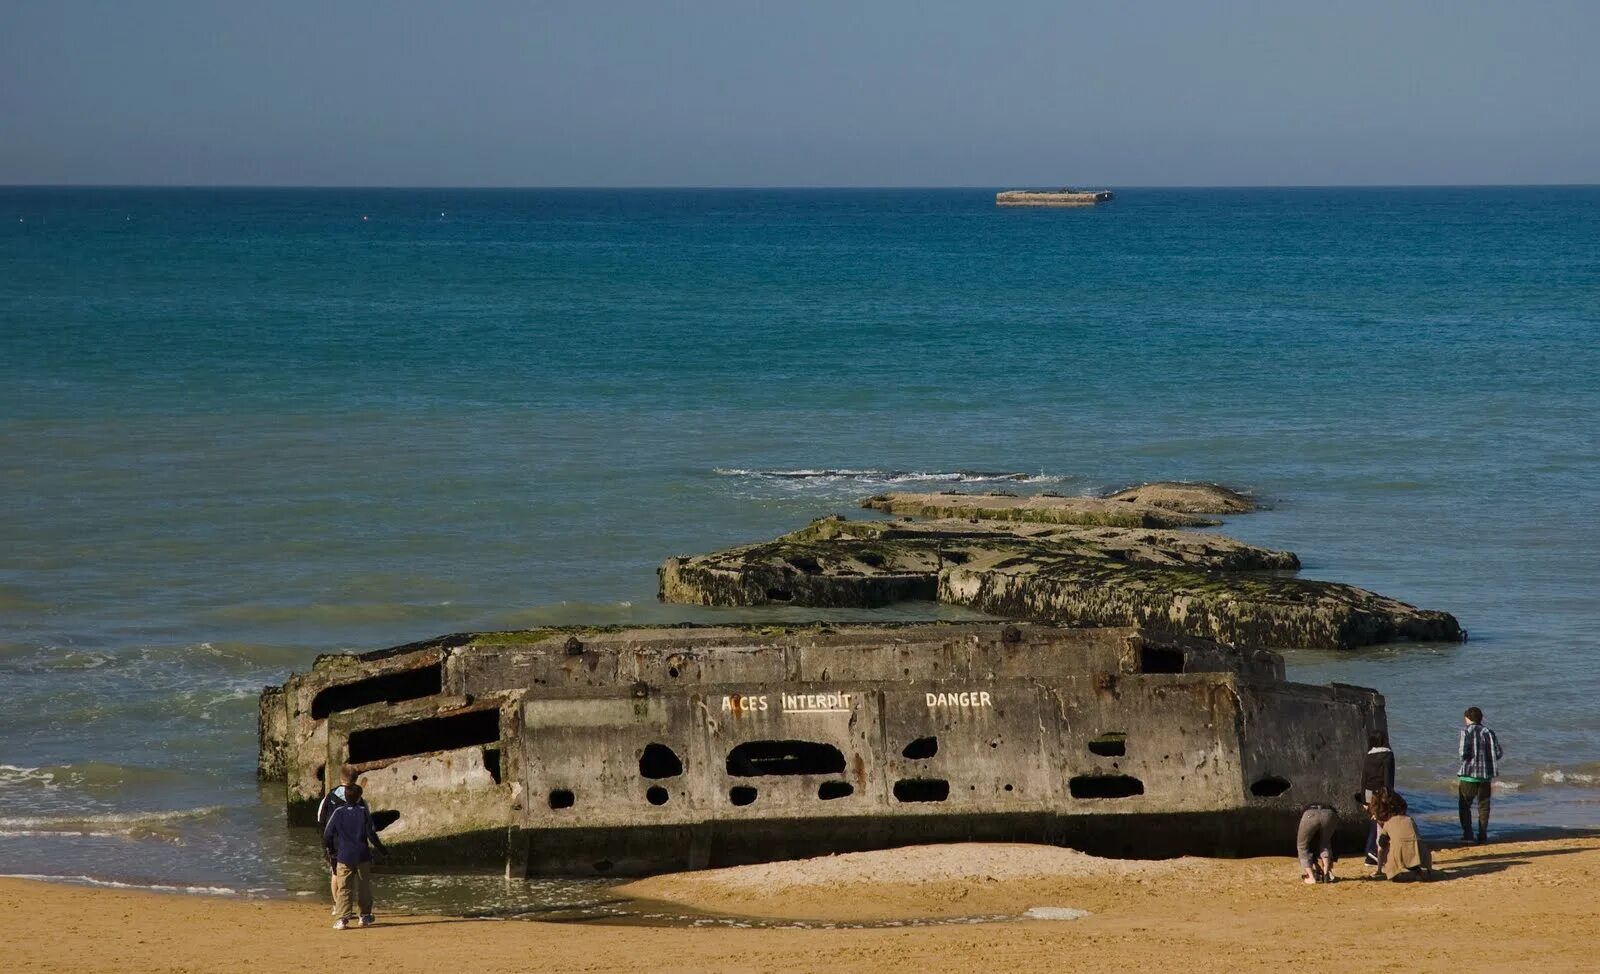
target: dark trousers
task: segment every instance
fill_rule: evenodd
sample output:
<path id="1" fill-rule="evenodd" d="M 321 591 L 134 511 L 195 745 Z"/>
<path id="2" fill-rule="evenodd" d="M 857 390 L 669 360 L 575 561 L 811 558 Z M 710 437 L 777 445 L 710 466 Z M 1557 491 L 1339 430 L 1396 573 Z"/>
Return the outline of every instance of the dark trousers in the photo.
<path id="1" fill-rule="evenodd" d="M 1487 781 L 1477 782 L 1459 781 L 1459 815 L 1463 838 L 1470 839 L 1472 835 L 1472 825 L 1471 811 L 1474 800 L 1477 804 L 1478 814 L 1477 838 L 1480 842 L 1486 840 L 1491 808 L 1491 782 Z"/>
<path id="2" fill-rule="evenodd" d="M 1368 829 L 1365 851 L 1366 855 L 1376 859 L 1379 847 L 1379 830 L 1377 821 L 1369 816 Z M 1365 806 L 1370 807 L 1375 794 L 1372 790 L 1363 790 L 1363 801 Z"/>

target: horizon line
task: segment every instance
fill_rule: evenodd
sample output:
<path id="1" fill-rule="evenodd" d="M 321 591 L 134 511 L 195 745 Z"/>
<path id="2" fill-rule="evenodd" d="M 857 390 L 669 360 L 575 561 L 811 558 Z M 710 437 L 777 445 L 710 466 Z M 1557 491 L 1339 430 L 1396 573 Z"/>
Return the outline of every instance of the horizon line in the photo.
<path id="1" fill-rule="evenodd" d="M 517 184 L 495 185 L 458 184 L 222 183 L 82 183 L 0 183 L 0 190 L 29 189 L 276 190 L 548 191 L 919 191 L 932 190 L 993 191 L 1002 184 L 923 184 L 883 185 L 857 184 L 735 184 L 721 185 L 699 184 Z M 1123 184 L 1124 190 L 1295 189 L 1459 189 L 1600 188 L 1600 182 L 1544 182 L 1516 183 L 1446 182 L 1442 183 L 1304 183 Z M 1003 185 L 1018 188 L 1045 184 L 1014 182 Z M 1102 185 L 1083 182 L 1083 187 Z"/>

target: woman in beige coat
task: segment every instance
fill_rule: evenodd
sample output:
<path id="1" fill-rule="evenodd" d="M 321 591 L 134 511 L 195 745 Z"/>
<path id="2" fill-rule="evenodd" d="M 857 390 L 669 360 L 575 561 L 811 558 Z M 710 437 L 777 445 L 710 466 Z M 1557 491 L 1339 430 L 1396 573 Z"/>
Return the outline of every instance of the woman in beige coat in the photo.
<path id="1" fill-rule="evenodd" d="M 1407 813 L 1407 806 L 1403 798 L 1395 792 L 1385 791 L 1375 795 L 1371 808 L 1379 827 L 1378 878 L 1423 880 L 1431 877 L 1431 859 L 1428 849 L 1419 836 L 1414 822 Z"/>

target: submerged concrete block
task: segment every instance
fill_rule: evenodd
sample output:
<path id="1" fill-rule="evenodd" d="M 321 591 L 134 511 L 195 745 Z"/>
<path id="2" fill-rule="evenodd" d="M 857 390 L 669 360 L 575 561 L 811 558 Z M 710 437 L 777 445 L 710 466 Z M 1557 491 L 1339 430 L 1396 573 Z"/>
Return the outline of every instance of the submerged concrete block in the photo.
<path id="1" fill-rule="evenodd" d="M 1464 634 L 1452 615 L 1417 607 L 1348 585 L 1300 579 L 1230 575 L 1188 568 L 1163 568 L 1053 556 L 1023 558 L 1002 552 L 940 573 L 939 601 L 968 606 L 994 615 L 1048 621 L 1064 625 L 1125 625 L 1177 632 L 1246 646 L 1350 649 L 1380 643 L 1463 640 Z"/>
<path id="2" fill-rule="evenodd" d="M 1211 483 L 1179 482 L 1153 482 L 1130 487 L 1108 495 L 1107 500 L 1139 504 L 1198 514 L 1232 514 L 1247 513 L 1257 509 L 1255 502 L 1247 496 L 1224 486 Z"/>
<path id="3" fill-rule="evenodd" d="M 1300 567 L 1294 553 L 1261 548 L 1213 533 L 1160 529 L 990 521 L 930 520 L 854 521 L 829 516 L 771 542 L 702 555 L 667 559 L 659 571 L 661 600 L 706 605 L 785 605 L 876 607 L 902 600 L 929 599 L 971 607 L 992 615 L 1078 626 L 1138 626 L 1259 648 L 1353 648 L 1378 643 L 1409 641 L 1460 641 L 1466 637 L 1454 617 L 1343 584 L 1290 578 L 1281 573 Z"/>
<path id="4" fill-rule="evenodd" d="M 861 507 L 896 514 L 928 518 L 969 518 L 992 520 L 1153 528 L 1170 528 L 1216 526 L 1219 521 L 1167 508 L 1118 500 L 1083 497 L 1067 497 L 1049 494 L 1019 496 L 1006 493 L 975 494 L 947 492 L 934 494 L 892 493 L 877 495 L 863 502 Z"/>
<path id="5" fill-rule="evenodd" d="M 1067 629 L 1027 624 L 891 626 L 571 628 L 455 636 L 367 657 L 327 657 L 264 696 L 323 702 L 296 715 L 307 723 L 281 742 L 263 735 L 262 749 L 281 748 L 290 767 L 350 765 L 359 772 L 387 844 L 414 867 L 507 869 L 510 873 L 631 874 L 932 841 L 983 839 L 1059 842 L 1116 854 L 1237 853 L 1283 845 L 1301 803 L 1346 803 L 1357 787 L 1365 734 L 1383 726 L 1383 700 L 1375 691 L 1285 684 L 1277 655 L 1133 629 Z M 368 699 L 421 671 L 439 676 L 436 693 L 401 700 Z M 293 778 L 285 790 L 291 812 L 306 796 Z"/>

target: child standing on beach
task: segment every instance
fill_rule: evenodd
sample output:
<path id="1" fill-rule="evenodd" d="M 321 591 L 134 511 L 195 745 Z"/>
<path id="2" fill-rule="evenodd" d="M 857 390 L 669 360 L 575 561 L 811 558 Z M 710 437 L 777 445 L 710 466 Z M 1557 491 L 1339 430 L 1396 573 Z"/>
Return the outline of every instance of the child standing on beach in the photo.
<path id="1" fill-rule="evenodd" d="M 373 925 L 373 895 L 371 879 L 372 847 L 381 853 L 386 852 L 379 838 L 370 813 L 362 799 L 362 790 L 359 784 L 351 784 L 345 787 L 346 804 L 337 807 L 328 819 L 323 835 L 324 847 L 333 867 L 334 929 L 345 930 L 355 920 L 358 905 L 360 926 L 367 927 Z"/>
<path id="2" fill-rule="evenodd" d="M 1471 810 L 1475 800 L 1478 814 L 1476 844 L 1487 843 L 1487 828 L 1490 816 L 1492 781 L 1497 774 L 1497 763 L 1503 756 L 1502 749 L 1494 732 L 1483 725 L 1483 712 L 1476 706 L 1466 709 L 1458 747 L 1460 763 L 1458 771 L 1459 787 L 1459 815 L 1463 842 L 1473 842 Z"/>

